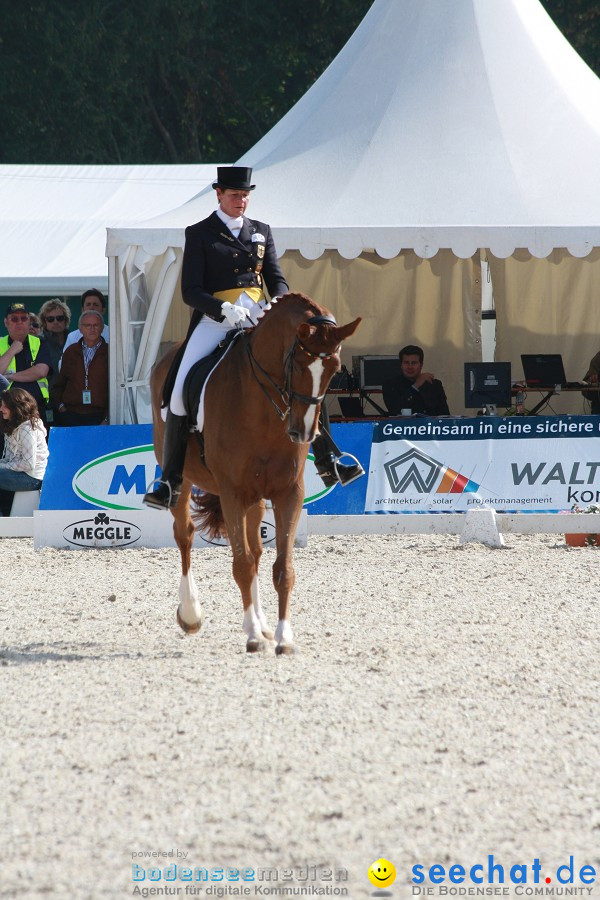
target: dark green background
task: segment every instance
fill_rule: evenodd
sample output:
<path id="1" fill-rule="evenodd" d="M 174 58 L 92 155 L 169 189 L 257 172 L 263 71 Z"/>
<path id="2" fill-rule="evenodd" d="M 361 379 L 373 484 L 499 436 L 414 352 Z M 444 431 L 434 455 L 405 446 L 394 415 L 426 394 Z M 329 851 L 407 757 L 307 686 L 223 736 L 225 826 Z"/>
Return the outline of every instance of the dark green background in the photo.
<path id="1" fill-rule="evenodd" d="M 307 0 L 303 2 L 230 0 L 73 0 L 0 0 L 0 163 L 129 164 L 233 162 L 256 143 L 308 89 L 344 45 L 371 6 L 371 0 Z M 592 69 L 600 75 L 600 3 L 596 0 L 543 0 L 543 5 L 564 34 Z"/>

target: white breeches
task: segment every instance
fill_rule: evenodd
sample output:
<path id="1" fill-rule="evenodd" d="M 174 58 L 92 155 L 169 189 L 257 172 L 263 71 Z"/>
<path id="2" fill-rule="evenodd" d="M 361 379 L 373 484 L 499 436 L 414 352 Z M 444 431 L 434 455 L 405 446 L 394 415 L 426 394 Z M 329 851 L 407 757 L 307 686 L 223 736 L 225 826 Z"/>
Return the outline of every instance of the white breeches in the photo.
<path id="1" fill-rule="evenodd" d="M 209 355 L 233 327 L 225 320 L 219 323 L 205 314 L 193 331 L 188 341 L 176 378 L 169 406 L 172 413 L 179 416 L 185 415 L 186 411 L 183 400 L 183 388 L 186 377 L 192 366 L 200 359 Z M 234 305 L 249 309 L 256 304 L 244 291 Z M 254 327 L 248 318 L 243 324 L 244 328 Z M 262 307 L 266 302 L 261 302 Z"/>

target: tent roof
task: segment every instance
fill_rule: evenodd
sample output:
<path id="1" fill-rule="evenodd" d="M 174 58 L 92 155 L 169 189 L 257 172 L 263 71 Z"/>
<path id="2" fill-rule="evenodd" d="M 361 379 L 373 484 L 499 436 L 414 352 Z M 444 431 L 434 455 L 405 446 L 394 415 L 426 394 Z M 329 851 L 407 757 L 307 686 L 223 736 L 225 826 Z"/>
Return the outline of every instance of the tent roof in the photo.
<path id="1" fill-rule="evenodd" d="M 92 285 L 106 291 L 108 283 L 105 249 L 107 224 L 129 226 L 186 199 L 213 180 L 215 169 L 212 165 L 98 166 L 0 165 L 0 295 L 34 295 L 79 293 Z"/>
<path id="2" fill-rule="evenodd" d="M 387 259 L 410 247 L 423 257 L 433 256 L 440 247 L 451 248 L 457 256 L 468 257 L 481 246 L 504 258 L 520 246 L 543 258 L 555 247 L 567 247 L 574 256 L 585 256 L 600 242 L 600 82 L 563 37 L 537 0 L 452 0 L 376 0 L 358 29 L 322 76 L 281 121 L 238 162 L 253 166 L 258 188 L 249 212 L 273 225 L 278 252 L 297 248 L 306 258 L 316 258 L 330 248 L 350 259 L 371 248 Z M 155 255 L 169 246 L 183 246 L 185 226 L 205 217 L 216 205 L 210 187 L 177 209 L 130 229 L 110 228 L 107 253 L 112 255 L 135 243 Z"/>

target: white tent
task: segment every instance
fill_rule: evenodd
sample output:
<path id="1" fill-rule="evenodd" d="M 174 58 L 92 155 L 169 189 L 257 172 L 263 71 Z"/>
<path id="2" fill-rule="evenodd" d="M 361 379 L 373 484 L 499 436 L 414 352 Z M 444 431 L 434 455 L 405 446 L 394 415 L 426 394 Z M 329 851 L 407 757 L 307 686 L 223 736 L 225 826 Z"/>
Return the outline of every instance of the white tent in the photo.
<path id="1" fill-rule="evenodd" d="M 365 317 L 354 351 L 393 352 L 406 342 L 422 343 L 434 370 L 456 386 L 450 408 L 457 411 L 462 362 L 480 355 L 481 259 L 485 253 L 492 269 L 501 332 L 498 343 L 508 359 L 522 349 L 551 350 L 567 336 L 580 337 L 590 331 L 589 293 L 600 286 L 600 82 L 573 50 L 536 0 L 456 0 L 376 0 L 362 24 L 322 76 L 282 120 L 239 161 L 253 167 L 257 188 L 249 213 L 270 222 L 289 283 L 329 306 L 342 320 L 359 313 Z M 185 226 L 208 215 L 216 204 L 210 187 L 177 209 L 130 229 L 109 228 L 107 251 L 121 338 L 112 408 L 117 421 L 148 417 L 147 380 L 179 273 Z M 136 303 L 154 297 L 147 320 L 132 327 Z M 577 364 L 593 348 L 589 341 L 573 350 Z M 545 342 L 542 348 L 530 344 L 536 335 Z M 594 311 L 593 331 L 600 324 Z"/>
<path id="2" fill-rule="evenodd" d="M 34 295 L 43 296 L 78 294 L 92 286 L 107 292 L 108 280 L 105 252 L 107 223 L 130 226 L 186 200 L 212 180 L 215 167 L 204 165 L 129 165 L 107 166 L 29 165 L 0 165 L 0 296 Z"/>

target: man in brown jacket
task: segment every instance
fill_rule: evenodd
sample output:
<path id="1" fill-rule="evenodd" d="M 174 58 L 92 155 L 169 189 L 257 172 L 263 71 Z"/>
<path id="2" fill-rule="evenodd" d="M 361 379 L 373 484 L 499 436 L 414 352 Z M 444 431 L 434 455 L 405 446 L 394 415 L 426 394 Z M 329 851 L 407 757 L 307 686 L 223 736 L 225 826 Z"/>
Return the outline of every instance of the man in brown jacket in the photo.
<path id="1" fill-rule="evenodd" d="M 66 349 L 62 356 L 60 373 L 54 387 L 54 395 L 58 413 L 57 425 L 64 426 L 95 425 L 107 423 L 108 405 L 108 345 L 101 335 L 104 324 L 102 315 L 94 310 L 89 310 L 81 314 L 78 325 L 83 336 L 79 341 Z"/>

